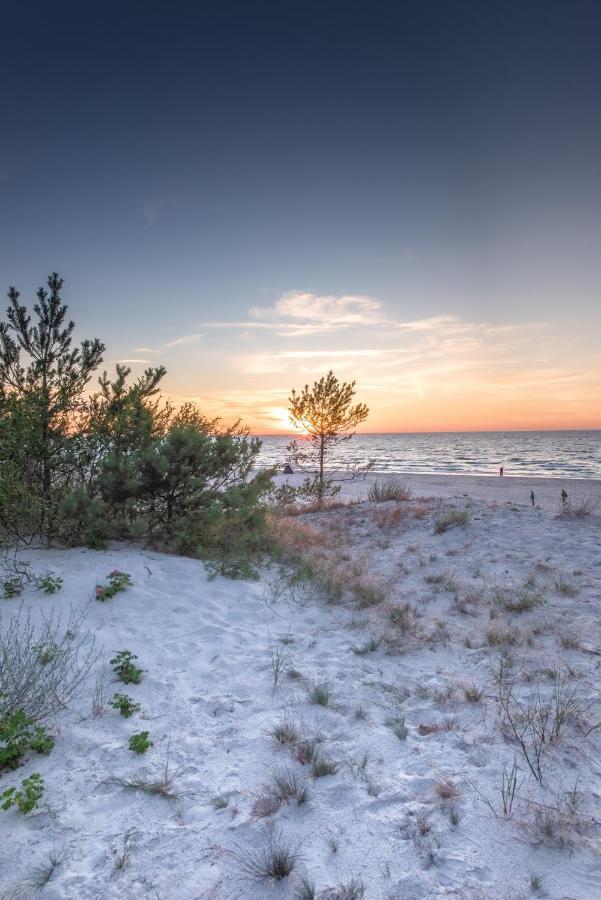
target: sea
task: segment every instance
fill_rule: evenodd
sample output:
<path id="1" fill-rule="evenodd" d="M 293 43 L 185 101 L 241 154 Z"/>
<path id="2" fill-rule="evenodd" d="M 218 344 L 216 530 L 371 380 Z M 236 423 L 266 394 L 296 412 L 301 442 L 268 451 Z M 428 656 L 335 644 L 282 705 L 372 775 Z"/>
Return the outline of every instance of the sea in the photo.
<path id="1" fill-rule="evenodd" d="M 507 476 L 601 479 L 601 430 L 562 430 L 558 431 L 531 431 L 359 434 L 332 451 L 329 468 L 371 463 L 374 471 L 388 473 L 498 475 L 502 465 Z M 292 437 L 284 435 L 261 436 L 262 443 L 259 465 L 283 467 L 288 457 L 286 447 Z"/>

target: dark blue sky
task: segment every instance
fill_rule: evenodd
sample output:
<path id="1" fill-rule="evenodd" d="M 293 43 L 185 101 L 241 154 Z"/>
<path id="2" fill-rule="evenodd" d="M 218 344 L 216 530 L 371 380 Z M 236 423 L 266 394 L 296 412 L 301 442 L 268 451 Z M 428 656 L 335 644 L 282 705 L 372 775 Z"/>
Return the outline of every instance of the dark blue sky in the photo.
<path id="1" fill-rule="evenodd" d="M 601 3 L 582 0 L 558 2 L 232 3 L 68 3 L 59 1 L 3 5 L 0 73 L 3 138 L 0 148 L 0 282 L 30 295 L 49 271 L 57 269 L 66 279 L 68 299 L 81 326 L 111 342 L 119 356 L 199 331 L 203 321 L 246 319 L 249 306 L 268 306 L 290 290 L 375 296 L 403 319 L 448 315 L 497 323 L 544 319 L 599 323 L 601 205 Z M 212 350 L 220 351 L 229 334 L 212 338 Z"/>

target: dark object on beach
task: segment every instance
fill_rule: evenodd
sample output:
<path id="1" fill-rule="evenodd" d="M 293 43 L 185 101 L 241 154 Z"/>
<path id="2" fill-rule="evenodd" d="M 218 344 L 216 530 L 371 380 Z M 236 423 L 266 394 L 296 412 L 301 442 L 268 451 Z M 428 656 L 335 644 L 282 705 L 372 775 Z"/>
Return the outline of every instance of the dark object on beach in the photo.
<path id="1" fill-rule="evenodd" d="M 531 490 L 530 495 L 530 496 L 532 507 L 534 507 L 535 503 L 535 494 L 533 490 Z"/>
<path id="2" fill-rule="evenodd" d="M 283 474 L 293 474 L 293 470 L 291 466 L 288 463 L 284 465 Z"/>
<path id="3" fill-rule="evenodd" d="M 563 508 L 565 509 L 566 505 L 567 505 L 568 495 L 566 490 L 562 488 L 561 495 L 561 500 Z"/>
<path id="4" fill-rule="evenodd" d="M 504 473 L 504 468 L 502 465 L 499 470 L 499 473 L 500 477 L 503 477 Z"/>

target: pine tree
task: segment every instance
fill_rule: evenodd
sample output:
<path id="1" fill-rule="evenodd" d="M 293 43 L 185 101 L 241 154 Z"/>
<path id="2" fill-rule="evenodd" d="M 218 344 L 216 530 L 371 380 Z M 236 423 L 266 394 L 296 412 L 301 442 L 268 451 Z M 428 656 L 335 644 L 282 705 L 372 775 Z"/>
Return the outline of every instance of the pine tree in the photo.
<path id="1" fill-rule="evenodd" d="M 40 287 L 33 309 L 35 316 L 34 323 L 26 307 L 20 304 L 18 291 L 12 286 L 8 293 L 10 304 L 7 311 L 7 322 L 0 323 L 0 393 L 4 398 L 4 409 L 27 411 L 28 430 L 24 436 L 28 457 L 36 461 L 36 472 L 29 473 L 30 487 L 40 498 L 40 526 L 43 530 L 48 517 L 53 490 L 66 474 L 64 452 L 73 416 L 80 406 L 82 393 L 93 372 L 102 361 L 104 346 L 99 340 L 84 340 L 79 347 L 72 346 L 75 323 L 66 320 L 67 306 L 61 302 L 62 280 L 56 272 L 48 277 L 48 290 Z"/>
<path id="2" fill-rule="evenodd" d="M 331 482 L 324 477 L 327 456 L 334 447 L 350 439 L 355 433 L 356 427 L 368 418 L 369 408 L 363 403 L 353 404 L 355 393 L 355 381 L 341 384 L 331 370 L 327 375 L 315 382 L 311 389 L 307 384 L 299 394 L 293 389 L 289 398 L 290 420 L 295 427 L 309 436 L 309 448 L 305 449 L 296 442 L 292 442 L 288 448 L 290 455 L 301 468 L 309 467 L 316 471 L 314 488 L 318 501 L 322 502 L 327 493 L 331 492 Z"/>

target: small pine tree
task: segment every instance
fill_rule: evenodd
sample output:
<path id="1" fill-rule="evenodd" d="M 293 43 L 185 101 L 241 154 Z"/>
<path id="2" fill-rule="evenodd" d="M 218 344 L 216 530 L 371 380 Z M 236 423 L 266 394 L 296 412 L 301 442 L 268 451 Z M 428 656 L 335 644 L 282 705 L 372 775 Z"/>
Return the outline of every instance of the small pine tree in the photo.
<path id="1" fill-rule="evenodd" d="M 172 550 L 201 556 L 216 550 L 222 556 L 243 557 L 258 549 L 264 538 L 265 507 L 259 502 L 271 486 L 270 473 L 254 473 L 253 469 L 260 446 L 260 441 L 247 435 L 243 429 L 220 431 L 215 423 L 204 423 L 211 426 L 209 431 L 200 430 L 195 424 L 174 424 L 163 438 L 154 441 L 138 455 L 135 463 L 138 480 L 137 506 L 143 511 L 147 533 Z"/>
<path id="2" fill-rule="evenodd" d="M 105 452 L 109 449 L 119 453 L 126 453 L 148 443 L 151 439 L 164 431 L 171 413 L 171 407 L 162 401 L 160 394 L 160 383 L 166 374 L 165 366 L 147 368 L 141 376 L 131 384 L 126 383 L 132 371 L 129 367 L 118 363 L 115 368 L 114 380 L 110 379 L 106 371 L 98 380 L 100 391 L 91 396 L 86 411 L 83 426 L 89 440 L 97 444 L 97 452 Z"/>
<path id="3" fill-rule="evenodd" d="M 27 488 L 39 502 L 39 529 L 43 534 L 51 528 L 52 510 L 56 511 L 56 493 L 64 488 L 72 470 L 67 460 L 72 419 L 80 407 L 82 394 L 93 372 L 101 362 L 105 347 L 99 340 L 84 340 L 79 347 L 72 347 L 74 322 L 66 320 L 67 307 L 61 300 L 62 280 L 56 272 L 48 277 L 48 291 L 40 286 L 33 309 L 35 316 L 34 324 L 26 307 L 20 304 L 18 291 L 12 286 L 8 293 L 10 304 L 7 311 L 7 322 L 0 323 L 0 397 L 5 439 L 15 436 L 15 428 L 21 430 L 16 439 L 21 451 L 14 453 L 11 461 L 20 478 L 21 489 Z"/>
<path id="4" fill-rule="evenodd" d="M 288 445 L 288 451 L 292 459 L 302 468 L 310 468 L 315 472 L 314 491 L 318 501 L 322 502 L 326 495 L 333 492 L 331 479 L 326 479 L 324 474 L 328 455 L 334 447 L 352 438 L 358 425 L 367 419 L 369 412 L 368 407 L 363 403 L 353 404 L 355 393 L 355 381 L 341 384 L 331 370 L 327 375 L 314 383 L 311 389 L 307 384 L 299 394 L 293 389 L 289 398 L 290 421 L 297 429 L 306 433 L 309 437 L 309 448 L 303 448 L 295 441 Z M 305 491 L 312 485 L 307 485 Z"/>

